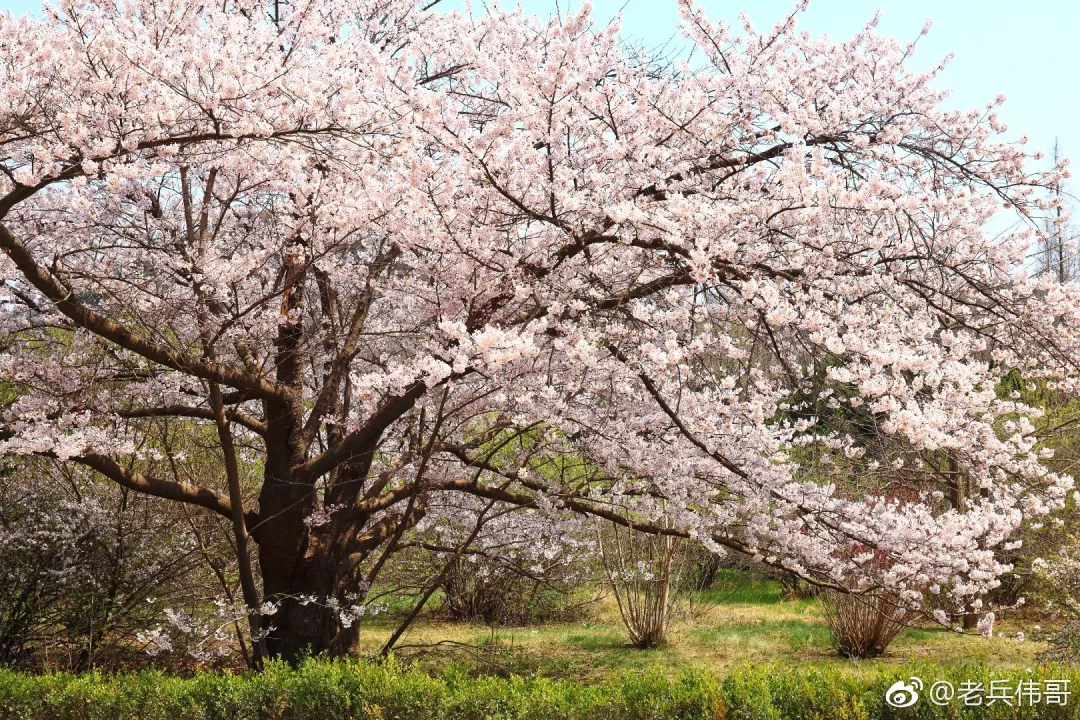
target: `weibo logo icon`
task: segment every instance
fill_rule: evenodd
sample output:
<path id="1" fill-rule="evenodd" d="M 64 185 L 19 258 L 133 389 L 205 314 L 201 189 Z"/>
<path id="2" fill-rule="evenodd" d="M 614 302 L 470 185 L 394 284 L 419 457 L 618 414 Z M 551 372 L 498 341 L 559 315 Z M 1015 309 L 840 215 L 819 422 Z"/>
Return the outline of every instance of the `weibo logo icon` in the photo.
<path id="1" fill-rule="evenodd" d="M 913 676 L 909 679 L 911 683 L 906 683 L 901 680 L 896 682 L 887 689 L 885 693 L 885 702 L 890 706 L 898 708 L 905 708 L 914 705 L 919 699 L 919 691 L 923 690 L 924 685 L 921 679 Z"/>

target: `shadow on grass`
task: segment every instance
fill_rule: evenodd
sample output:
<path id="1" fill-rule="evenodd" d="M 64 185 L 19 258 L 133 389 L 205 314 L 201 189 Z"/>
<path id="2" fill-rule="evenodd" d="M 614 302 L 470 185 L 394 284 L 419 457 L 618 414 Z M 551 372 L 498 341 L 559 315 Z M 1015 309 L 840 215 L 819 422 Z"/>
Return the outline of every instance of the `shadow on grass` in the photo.
<path id="1" fill-rule="evenodd" d="M 695 628 L 689 631 L 689 636 L 697 643 L 729 647 L 736 646 L 759 648 L 787 648 L 797 652 L 805 648 L 826 648 L 832 646 L 832 637 L 830 631 L 823 623 L 797 620 L 769 620 L 763 619 L 756 623 L 722 625 L 703 628 Z"/>
<path id="2" fill-rule="evenodd" d="M 607 652 L 619 650 L 635 650 L 630 644 L 626 634 L 614 630 L 604 629 L 586 633 L 569 634 L 563 641 L 567 644 L 591 652 Z"/>

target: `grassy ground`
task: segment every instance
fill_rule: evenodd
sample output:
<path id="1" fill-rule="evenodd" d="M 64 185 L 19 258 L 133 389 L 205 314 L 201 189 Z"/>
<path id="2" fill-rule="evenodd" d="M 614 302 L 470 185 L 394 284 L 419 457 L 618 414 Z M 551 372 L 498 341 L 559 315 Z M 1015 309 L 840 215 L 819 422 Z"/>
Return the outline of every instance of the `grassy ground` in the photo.
<path id="1" fill-rule="evenodd" d="M 451 663 L 468 664 L 481 673 L 541 674 L 546 676 L 589 678 L 620 670 L 638 670 L 658 666 L 669 669 L 696 665 L 718 671 L 744 662 L 806 662 L 859 667 L 857 663 L 837 657 L 818 600 L 783 601 L 777 583 L 727 576 L 713 589 L 696 595 L 675 622 L 667 645 L 645 652 L 629 646 L 614 601 L 601 600 L 595 608 L 594 616 L 587 621 L 518 628 L 497 628 L 440 621 L 436 613 L 417 621 L 400 643 L 399 655 L 434 670 Z M 904 629 L 883 657 L 860 664 L 897 664 L 913 660 L 951 663 L 979 661 L 1009 669 L 1031 665 L 1045 644 L 1008 638 L 962 636 L 933 626 Z M 385 616 L 365 624 L 361 640 L 363 649 L 376 651 L 385 640 L 396 618 Z M 1024 627 L 1011 622 L 998 626 L 1011 636 Z"/>

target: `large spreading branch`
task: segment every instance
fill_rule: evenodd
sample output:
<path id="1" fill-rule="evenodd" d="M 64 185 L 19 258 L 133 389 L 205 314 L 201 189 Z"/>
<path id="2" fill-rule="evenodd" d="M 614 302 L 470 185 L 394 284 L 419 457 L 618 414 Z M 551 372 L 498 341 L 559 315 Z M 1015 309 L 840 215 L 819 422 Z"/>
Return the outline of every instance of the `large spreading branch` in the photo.
<path id="1" fill-rule="evenodd" d="M 205 508 L 230 519 L 234 516 L 233 508 L 229 499 L 218 492 L 204 487 L 187 483 L 171 481 L 146 475 L 136 470 L 125 468 L 109 457 L 97 454 L 87 454 L 73 458 L 74 461 L 94 470 L 120 485 L 134 491 L 164 499 L 176 501 Z M 258 523 L 258 514 L 249 511 L 245 516 L 248 526 Z"/>
<path id="2" fill-rule="evenodd" d="M 56 308 L 77 325 L 110 342 L 168 368 L 210 381 L 216 382 L 266 398 L 280 397 L 282 391 L 273 383 L 261 377 L 218 363 L 208 361 L 184 351 L 164 347 L 92 309 L 79 300 L 74 289 L 66 285 L 35 260 L 23 241 L 11 232 L 5 224 L 0 224 L 0 249 L 14 262 L 28 282 L 55 304 Z"/>
<path id="3" fill-rule="evenodd" d="M 182 405 L 170 405 L 172 406 L 149 407 L 118 411 L 117 416 L 132 419 L 141 418 L 182 417 L 209 420 L 215 420 L 215 412 L 210 408 L 191 407 Z M 230 408 L 225 411 L 228 420 L 234 422 L 259 435 L 266 435 L 266 423 L 235 408 Z"/>

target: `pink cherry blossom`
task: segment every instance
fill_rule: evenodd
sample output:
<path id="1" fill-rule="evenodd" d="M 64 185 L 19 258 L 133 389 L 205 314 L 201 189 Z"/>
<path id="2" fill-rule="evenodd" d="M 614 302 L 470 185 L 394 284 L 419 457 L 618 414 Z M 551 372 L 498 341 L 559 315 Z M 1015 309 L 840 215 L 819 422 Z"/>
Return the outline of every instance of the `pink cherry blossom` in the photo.
<path id="1" fill-rule="evenodd" d="M 995 390 L 1011 371 L 1073 393 L 1080 378 L 1080 288 L 1021 275 L 1049 189 L 1068 169 L 1030 173 L 1023 144 L 1006 142 L 992 110 L 946 110 L 930 73 L 907 69 L 908 49 L 868 28 L 839 44 L 797 31 L 797 15 L 767 31 L 729 28 L 683 0 L 683 31 L 699 52 L 668 69 L 623 48 L 616 26 L 596 27 L 587 10 L 550 21 L 496 8 L 477 15 L 425 11 L 404 0 L 296 0 L 274 18 L 250 0 L 196 6 L 181 0 L 63 1 L 40 19 L 0 17 L 0 265 L 4 278 L 0 373 L 20 394 L 3 412 L 2 453 L 44 455 L 90 467 L 116 483 L 222 514 L 258 547 L 263 597 L 246 587 L 247 604 L 279 603 L 265 641 L 271 654 L 347 649 L 356 628 L 332 610 L 355 597 L 417 523 L 519 512 L 536 538 L 572 537 L 572 517 L 592 517 L 697 539 L 716 551 L 737 549 L 825 585 L 887 589 L 915 608 L 932 585 L 962 604 L 991 588 L 1006 569 L 993 552 L 1025 522 L 1061 508 L 1073 480 L 1046 467 L 1034 429 L 1040 412 Z M 219 472 L 197 485 L 161 474 L 163 449 L 133 442 L 132 429 L 154 418 L 182 428 L 217 427 Z M 256 504 L 239 490 L 237 463 L 262 469 Z M 1004 237 L 984 229 L 1005 206 L 1020 222 Z M 520 537 L 509 519 L 463 538 Z"/>

